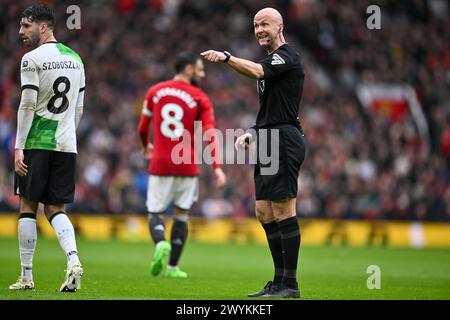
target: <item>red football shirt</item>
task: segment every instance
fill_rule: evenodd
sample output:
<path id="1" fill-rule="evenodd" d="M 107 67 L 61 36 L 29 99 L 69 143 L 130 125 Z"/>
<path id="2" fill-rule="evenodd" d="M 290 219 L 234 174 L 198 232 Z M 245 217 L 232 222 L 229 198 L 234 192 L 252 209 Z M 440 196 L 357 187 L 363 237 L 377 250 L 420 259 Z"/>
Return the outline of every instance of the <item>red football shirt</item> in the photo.
<path id="1" fill-rule="evenodd" d="M 200 88 L 179 80 L 172 80 L 159 83 L 151 87 L 147 92 L 140 121 L 138 127 L 138 131 L 142 143 L 145 147 L 149 140 L 150 123 L 153 118 L 153 140 L 154 149 L 149 168 L 150 174 L 157 175 L 182 176 L 199 176 L 199 169 L 194 144 L 194 121 L 200 120 L 203 130 L 214 128 L 215 124 L 212 104 L 209 98 Z M 213 162 L 214 169 L 220 167 L 218 153 L 219 147 L 217 137 L 213 134 L 210 141 L 205 141 L 205 144 L 214 143 Z M 196 136 L 201 139 L 202 132 Z M 196 145 L 202 142 L 197 140 Z"/>

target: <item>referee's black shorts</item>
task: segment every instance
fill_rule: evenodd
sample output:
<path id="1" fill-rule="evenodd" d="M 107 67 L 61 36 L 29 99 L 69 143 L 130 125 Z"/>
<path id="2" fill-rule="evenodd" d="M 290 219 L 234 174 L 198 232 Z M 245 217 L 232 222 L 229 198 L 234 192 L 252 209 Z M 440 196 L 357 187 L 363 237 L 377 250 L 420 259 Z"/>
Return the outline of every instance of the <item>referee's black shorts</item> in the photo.
<path id="1" fill-rule="evenodd" d="M 296 126 L 287 124 L 272 127 L 266 131 L 267 139 L 261 138 L 261 128 L 257 132 L 258 141 L 257 148 L 257 162 L 255 166 L 254 177 L 255 184 L 256 200 L 264 200 L 277 201 L 289 198 L 293 198 L 297 197 L 298 189 L 298 177 L 300 168 L 305 157 L 305 146 L 302 133 Z M 265 139 L 268 143 L 268 154 L 274 151 L 273 147 L 279 145 L 278 170 L 275 172 L 270 172 L 274 170 L 267 170 L 273 163 L 266 164 L 266 159 L 259 158 L 260 149 Z M 275 143 L 270 143 L 274 128 L 278 130 L 279 141 Z"/>
<path id="2" fill-rule="evenodd" d="M 26 176 L 19 176 L 16 172 L 15 177 L 15 194 L 32 201 L 50 205 L 56 205 L 72 203 L 74 199 L 75 183 L 75 176 L 76 154 L 72 153 L 32 149 L 34 150 L 24 150 L 24 162 L 28 167 L 28 172 Z"/>

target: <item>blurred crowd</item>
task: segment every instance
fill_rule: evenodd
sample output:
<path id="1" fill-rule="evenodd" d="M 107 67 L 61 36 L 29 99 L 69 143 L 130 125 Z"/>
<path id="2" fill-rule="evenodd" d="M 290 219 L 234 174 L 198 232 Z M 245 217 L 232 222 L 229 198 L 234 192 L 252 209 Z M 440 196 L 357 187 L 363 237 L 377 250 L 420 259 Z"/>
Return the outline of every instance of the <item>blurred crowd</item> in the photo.
<path id="1" fill-rule="evenodd" d="M 303 217 L 318 217 L 364 219 L 450 220 L 450 34 L 449 1 L 442 0 L 392 1 L 245 0 L 158 0 L 74 1 L 81 8 L 81 30 L 69 30 L 65 24 L 67 4 L 62 1 L 47 1 L 57 14 L 56 38 L 79 53 L 84 62 L 87 76 L 85 113 L 78 131 L 78 157 L 76 199 L 69 211 L 87 213 L 146 213 L 147 162 L 143 157 L 136 130 L 146 89 L 157 82 L 172 78 L 174 58 L 179 51 L 200 52 L 207 49 L 228 50 L 234 55 L 256 61 L 264 57 L 265 53 L 257 44 L 253 35 L 252 21 L 254 13 L 266 6 L 278 8 L 285 18 L 285 38 L 302 54 L 306 77 L 300 116 L 306 135 L 307 154 L 299 179 L 298 216 Z M 20 97 L 20 59 L 27 50 L 18 39 L 19 15 L 29 2 L 20 0 L 0 0 L 0 211 L 17 211 L 19 199 L 13 195 L 13 156 L 17 109 Z M 200 85 L 210 96 L 214 104 L 217 128 L 223 131 L 233 128 L 248 128 L 254 124 L 258 106 L 255 82 L 237 75 L 224 65 L 206 63 L 207 76 Z M 403 121 L 394 122 L 380 114 L 369 113 L 362 108 L 355 95 L 355 87 L 362 82 L 407 83 L 415 89 L 427 120 L 431 138 L 429 154 L 418 150 L 423 141 L 410 116 Z M 203 164 L 200 187 L 200 199 L 193 209 L 193 214 L 209 217 L 229 216 L 242 217 L 254 215 L 253 169 L 251 165 L 224 165 L 228 181 L 224 190 L 215 190 L 212 185 L 212 168 Z M 377 4 L 381 9 L 381 30 L 370 30 L 366 28 L 367 6 Z"/>

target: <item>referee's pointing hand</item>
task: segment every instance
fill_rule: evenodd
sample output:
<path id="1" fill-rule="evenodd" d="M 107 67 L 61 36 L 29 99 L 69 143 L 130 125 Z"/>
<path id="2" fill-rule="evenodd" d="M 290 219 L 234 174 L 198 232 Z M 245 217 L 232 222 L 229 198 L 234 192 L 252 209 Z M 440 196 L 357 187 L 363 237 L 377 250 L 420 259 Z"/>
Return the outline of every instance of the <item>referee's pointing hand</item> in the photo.
<path id="1" fill-rule="evenodd" d="M 213 62 L 221 62 L 225 60 L 226 58 L 226 57 L 225 53 L 218 51 L 212 50 L 208 50 L 201 53 L 200 54 L 205 60 Z"/>

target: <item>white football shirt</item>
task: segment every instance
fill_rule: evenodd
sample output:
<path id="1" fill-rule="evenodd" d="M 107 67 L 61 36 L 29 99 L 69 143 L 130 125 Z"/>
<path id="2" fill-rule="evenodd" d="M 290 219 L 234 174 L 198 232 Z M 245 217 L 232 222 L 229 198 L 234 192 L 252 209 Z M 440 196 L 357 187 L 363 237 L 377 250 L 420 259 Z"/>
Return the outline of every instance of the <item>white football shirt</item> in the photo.
<path id="1" fill-rule="evenodd" d="M 36 106 L 33 121 L 25 142 L 23 149 L 40 149 L 74 153 L 77 153 L 75 114 L 76 107 L 82 105 L 84 96 L 85 82 L 84 66 L 78 54 L 68 47 L 58 42 L 54 41 L 45 43 L 24 55 L 21 62 L 21 85 L 22 91 L 26 89 L 36 90 L 38 93 Z"/>

